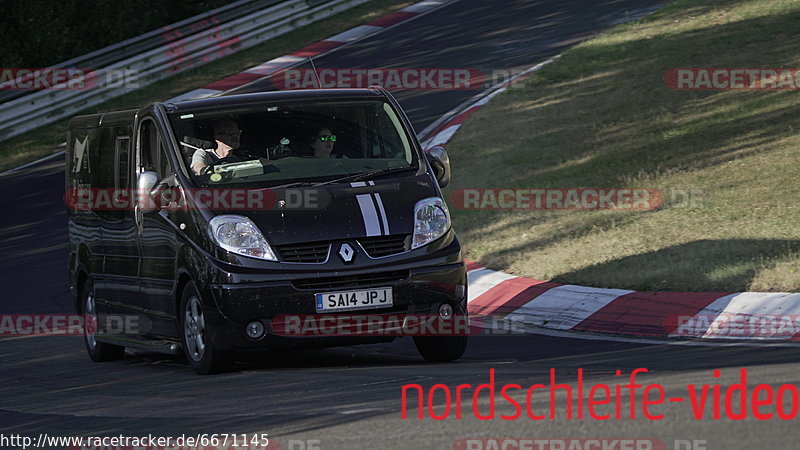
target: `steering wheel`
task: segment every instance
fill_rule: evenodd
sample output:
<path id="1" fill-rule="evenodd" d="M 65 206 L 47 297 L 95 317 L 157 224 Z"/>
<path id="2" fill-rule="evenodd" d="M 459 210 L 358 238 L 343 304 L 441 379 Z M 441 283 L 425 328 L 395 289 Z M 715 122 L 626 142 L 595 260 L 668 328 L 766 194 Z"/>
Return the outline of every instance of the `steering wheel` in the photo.
<path id="1" fill-rule="evenodd" d="M 230 155 L 219 159 L 213 162 L 202 169 L 201 174 L 205 175 L 213 173 L 213 167 L 218 165 L 239 162 L 241 162 L 241 158 L 234 155 Z"/>

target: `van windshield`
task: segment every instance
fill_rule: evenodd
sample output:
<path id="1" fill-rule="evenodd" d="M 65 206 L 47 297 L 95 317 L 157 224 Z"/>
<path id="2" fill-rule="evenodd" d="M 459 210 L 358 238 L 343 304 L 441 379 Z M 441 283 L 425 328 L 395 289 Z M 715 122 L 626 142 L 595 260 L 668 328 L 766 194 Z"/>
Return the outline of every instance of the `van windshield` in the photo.
<path id="1" fill-rule="evenodd" d="M 169 120 L 185 161 L 198 185 L 205 186 L 233 185 L 251 187 L 272 187 L 296 183 L 316 183 L 363 178 L 374 173 L 413 173 L 420 165 L 412 146 L 411 139 L 391 105 L 383 100 L 348 100 L 285 101 L 191 111 L 181 110 L 169 113 Z"/>

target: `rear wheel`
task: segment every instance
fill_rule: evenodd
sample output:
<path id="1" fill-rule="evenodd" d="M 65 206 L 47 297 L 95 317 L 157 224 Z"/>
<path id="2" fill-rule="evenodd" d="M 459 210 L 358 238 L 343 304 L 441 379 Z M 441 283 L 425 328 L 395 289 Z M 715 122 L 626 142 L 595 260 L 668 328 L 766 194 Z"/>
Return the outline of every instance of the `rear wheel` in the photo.
<path id="1" fill-rule="evenodd" d="M 102 362 L 118 360 L 124 357 L 124 347 L 97 341 L 95 335 L 98 329 L 99 323 L 92 281 L 87 281 L 84 287 L 82 295 L 82 310 L 84 317 L 84 341 L 87 352 L 92 360 L 96 362 Z"/>
<path id="2" fill-rule="evenodd" d="M 229 370 L 233 362 L 234 353 L 229 351 L 223 351 L 216 348 L 208 341 L 206 324 L 200 296 L 193 282 L 189 282 L 184 289 L 181 300 L 181 322 L 180 327 L 183 347 L 186 357 L 193 369 L 199 374 L 209 374 L 223 372 Z"/>

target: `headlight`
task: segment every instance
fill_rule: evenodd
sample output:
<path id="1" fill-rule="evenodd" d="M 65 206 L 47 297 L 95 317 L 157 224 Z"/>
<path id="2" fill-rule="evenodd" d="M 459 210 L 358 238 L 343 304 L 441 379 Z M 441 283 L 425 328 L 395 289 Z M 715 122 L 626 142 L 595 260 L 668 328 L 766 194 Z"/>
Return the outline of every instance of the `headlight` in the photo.
<path id="1" fill-rule="evenodd" d="M 252 221 L 246 217 L 233 215 L 224 215 L 214 217 L 209 224 L 209 232 L 213 240 L 222 248 L 231 252 L 246 256 L 264 260 L 277 261 L 275 254 L 262 234 Z"/>
<path id="2" fill-rule="evenodd" d="M 433 197 L 419 201 L 415 206 L 414 215 L 415 222 L 413 238 L 411 247 L 414 249 L 428 244 L 443 236 L 449 229 L 451 224 L 450 219 L 449 212 L 446 205 L 442 199 L 438 197 Z"/>

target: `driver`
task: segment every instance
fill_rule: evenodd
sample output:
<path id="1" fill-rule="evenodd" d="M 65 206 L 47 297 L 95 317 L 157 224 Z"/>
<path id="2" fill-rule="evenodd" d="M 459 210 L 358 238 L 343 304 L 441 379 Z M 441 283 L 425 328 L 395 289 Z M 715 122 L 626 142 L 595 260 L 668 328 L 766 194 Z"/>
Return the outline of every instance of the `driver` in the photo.
<path id="1" fill-rule="evenodd" d="M 313 156 L 319 158 L 328 158 L 332 157 L 332 152 L 337 136 L 331 132 L 331 129 L 327 127 L 322 127 L 311 138 L 310 145 Z"/>
<path id="2" fill-rule="evenodd" d="M 206 167 L 223 158 L 235 156 L 234 150 L 238 148 L 240 144 L 241 131 L 237 123 L 230 119 L 224 119 L 214 123 L 214 132 L 216 145 L 216 149 L 200 149 L 196 150 L 192 157 L 191 166 L 192 170 L 197 174 L 202 174 Z"/>

